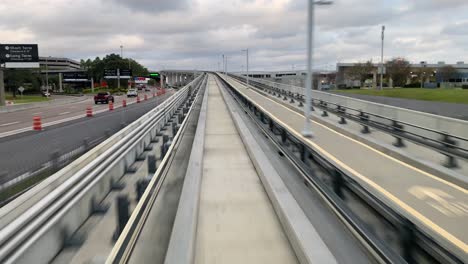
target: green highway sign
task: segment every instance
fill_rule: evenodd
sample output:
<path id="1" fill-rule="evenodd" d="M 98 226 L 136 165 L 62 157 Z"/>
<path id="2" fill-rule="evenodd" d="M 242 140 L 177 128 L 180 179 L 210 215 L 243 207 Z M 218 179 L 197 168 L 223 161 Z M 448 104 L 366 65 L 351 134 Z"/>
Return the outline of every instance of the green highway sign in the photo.
<path id="1" fill-rule="evenodd" d="M 150 73 L 149 75 L 152 77 L 159 77 L 159 73 Z"/>

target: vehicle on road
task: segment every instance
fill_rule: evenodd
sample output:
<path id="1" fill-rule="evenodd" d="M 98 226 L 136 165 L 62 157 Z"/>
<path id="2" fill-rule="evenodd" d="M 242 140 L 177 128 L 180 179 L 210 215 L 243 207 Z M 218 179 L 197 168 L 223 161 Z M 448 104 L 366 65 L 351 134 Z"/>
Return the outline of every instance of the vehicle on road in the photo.
<path id="1" fill-rule="evenodd" d="M 146 90 L 144 91 L 150 91 L 152 90 L 148 87 L 143 88 Z"/>
<path id="2" fill-rule="evenodd" d="M 127 97 L 136 97 L 138 94 L 137 89 L 129 89 L 127 92 Z"/>
<path id="3" fill-rule="evenodd" d="M 95 105 L 96 104 L 100 103 L 104 103 L 108 104 L 110 102 L 114 103 L 114 97 L 108 92 L 101 92 L 94 96 Z"/>

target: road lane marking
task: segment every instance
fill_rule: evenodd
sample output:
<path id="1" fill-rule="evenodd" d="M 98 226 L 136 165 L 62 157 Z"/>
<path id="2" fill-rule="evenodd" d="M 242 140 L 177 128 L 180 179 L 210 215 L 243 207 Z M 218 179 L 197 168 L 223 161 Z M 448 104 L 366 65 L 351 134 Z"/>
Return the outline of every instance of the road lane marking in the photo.
<path id="1" fill-rule="evenodd" d="M 322 153 L 327 157 L 337 163 L 341 167 L 350 172 L 357 177 L 380 192 L 386 197 L 415 217 L 425 225 L 453 244 L 461 249 L 466 253 L 468 252 L 468 245 L 441 227 L 404 202 L 399 199 L 391 193 L 367 177 L 361 174 L 341 161 L 312 141 L 304 137 L 294 129 L 286 124 L 257 103 L 257 107 L 269 114 L 274 120 L 287 128 L 295 135 L 311 145 Z M 298 115 L 303 116 L 272 100 L 266 97 L 265 98 L 272 101 L 276 104 L 281 106 Z M 245 96 L 251 98 L 238 88 L 236 89 Z M 337 131 L 329 129 L 340 135 Z M 467 192 L 463 188 L 462 191 Z M 347 138 L 349 137 L 342 135 Z"/>
<path id="2" fill-rule="evenodd" d="M 18 121 L 9 123 L 1 124 L 0 123 L 0 127 L 7 126 L 20 123 L 21 122 Z"/>
<path id="3" fill-rule="evenodd" d="M 33 115 L 38 115 L 44 113 L 42 112 L 37 112 L 35 113 L 31 114 Z"/>
<path id="4" fill-rule="evenodd" d="M 386 154 L 363 143 L 359 141 L 338 132 L 330 128 L 329 127 L 311 119 L 312 122 L 332 132 L 365 147 L 370 150 L 375 152 L 400 164 L 406 167 L 416 171 L 435 180 L 450 186 L 468 195 L 468 190 L 451 182 L 449 182 L 436 176 L 422 170 L 418 168 L 412 166 L 404 162 Z M 280 105 L 287 110 L 305 119 L 305 116 L 281 104 L 266 96 L 259 94 L 260 96 L 273 102 L 276 104 Z M 254 91 L 257 93 L 259 92 Z"/>
<path id="5" fill-rule="evenodd" d="M 72 112 L 63 112 L 58 115 L 65 115 L 70 113 Z"/>

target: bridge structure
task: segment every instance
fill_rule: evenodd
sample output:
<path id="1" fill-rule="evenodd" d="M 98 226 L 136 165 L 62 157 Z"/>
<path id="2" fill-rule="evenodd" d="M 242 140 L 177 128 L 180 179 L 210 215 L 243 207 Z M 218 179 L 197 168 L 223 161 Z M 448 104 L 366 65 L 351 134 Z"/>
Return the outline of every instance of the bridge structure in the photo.
<path id="1" fill-rule="evenodd" d="M 468 217 L 467 174 L 468 122 L 354 99 L 317 91 L 313 93 L 312 112 L 313 138 L 301 136 L 304 123 L 303 88 L 250 78 L 248 86 L 244 76 L 212 72 L 163 71 L 161 79 L 164 85 L 181 87 L 141 117 L 80 156 L 0 209 L 0 262 L 5 263 L 340 263 L 467 263 Z"/>

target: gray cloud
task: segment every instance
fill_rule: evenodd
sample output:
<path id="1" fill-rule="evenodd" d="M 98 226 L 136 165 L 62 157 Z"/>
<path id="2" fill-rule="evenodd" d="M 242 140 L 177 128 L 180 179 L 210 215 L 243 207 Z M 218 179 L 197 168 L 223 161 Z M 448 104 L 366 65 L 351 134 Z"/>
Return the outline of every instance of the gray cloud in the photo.
<path id="1" fill-rule="evenodd" d="M 5 42 L 18 42 L 38 43 L 42 55 L 66 56 L 77 59 L 101 56 L 113 52 L 118 53 L 120 44 L 124 46 L 124 55 L 139 60 L 150 68 L 205 68 L 216 69 L 222 54 L 229 56 L 230 69 L 239 70 L 246 60 L 241 49 L 250 48 L 251 68 L 259 70 L 300 68 L 305 66 L 306 18 L 307 0 L 241 0 L 221 1 L 217 0 L 175 1 L 139 0 L 135 1 L 113 0 L 85 0 L 75 1 L 45 0 L 41 2 L 34 0 L 1 0 L 0 5 L 0 41 Z M 338 61 L 378 59 L 380 51 L 380 26 L 386 24 L 385 58 L 404 56 L 411 60 L 446 61 L 468 60 L 465 48 L 468 42 L 466 14 L 468 10 L 468 1 L 449 0 L 445 1 L 399 0 L 378 1 L 372 0 L 335 0 L 332 6 L 317 6 L 315 21 L 315 66 L 328 68 Z"/>
<path id="2" fill-rule="evenodd" d="M 106 0 L 110 6 L 115 3 L 136 11 L 145 12 L 149 13 L 154 14 L 167 11 L 171 11 L 184 9 L 184 10 L 189 8 L 191 2 L 188 0 L 134 0 L 128 1 L 130 0 Z"/>

